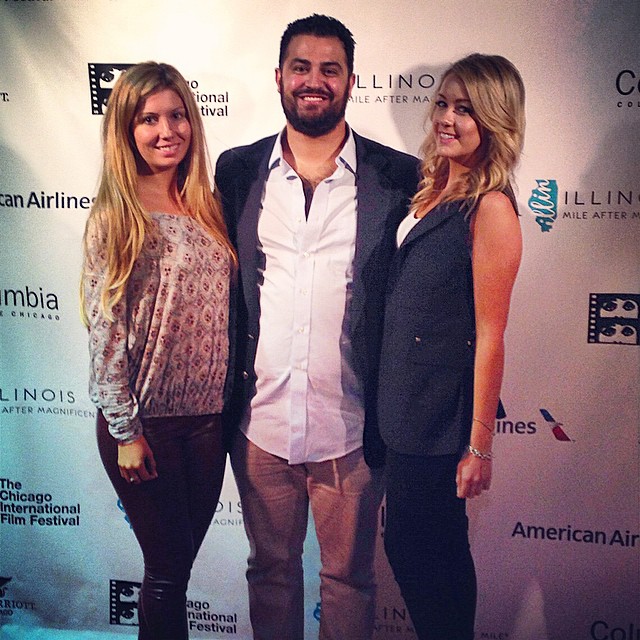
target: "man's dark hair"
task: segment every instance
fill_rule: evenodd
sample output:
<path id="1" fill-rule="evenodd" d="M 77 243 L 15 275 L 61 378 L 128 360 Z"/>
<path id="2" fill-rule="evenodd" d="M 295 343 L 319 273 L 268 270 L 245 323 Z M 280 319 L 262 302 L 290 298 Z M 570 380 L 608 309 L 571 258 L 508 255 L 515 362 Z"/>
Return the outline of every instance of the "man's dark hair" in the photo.
<path id="1" fill-rule="evenodd" d="M 355 41 L 352 34 L 346 26 L 338 20 L 332 17 L 316 14 L 314 14 L 308 17 L 296 20 L 288 25 L 281 39 L 279 57 L 279 67 L 281 70 L 289 44 L 292 38 L 299 35 L 310 35 L 320 37 L 336 37 L 341 41 L 346 55 L 348 71 L 349 75 L 353 74 Z"/>

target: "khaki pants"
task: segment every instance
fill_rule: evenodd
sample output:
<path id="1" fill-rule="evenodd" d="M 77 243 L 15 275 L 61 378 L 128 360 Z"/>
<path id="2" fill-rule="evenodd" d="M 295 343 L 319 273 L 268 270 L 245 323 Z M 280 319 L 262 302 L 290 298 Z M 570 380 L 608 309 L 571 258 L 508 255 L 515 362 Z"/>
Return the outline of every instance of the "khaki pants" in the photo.
<path id="1" fill-rule="evenodd" d="M 324 462 L 289 465 L 287 461 L 264 451 L 239 434 L 232 450 L 231 459 L 241 499 L 244 522 L 250 545 L 247 574 L 251 620 L 255 640 L 302 640 L 304 635 L 304 604 L 302 554 L 308 519 L 308 506 L 312 509 L 321 556 L 320 587 L 321 604 L 320 639 L 325 640 L 370 640 L 373 631 L 376 587 L 373 566 L 377 528 L 377 516 L 382 494 L 381 472 L 369 470 L 359 449 L 341 458 Z"/>

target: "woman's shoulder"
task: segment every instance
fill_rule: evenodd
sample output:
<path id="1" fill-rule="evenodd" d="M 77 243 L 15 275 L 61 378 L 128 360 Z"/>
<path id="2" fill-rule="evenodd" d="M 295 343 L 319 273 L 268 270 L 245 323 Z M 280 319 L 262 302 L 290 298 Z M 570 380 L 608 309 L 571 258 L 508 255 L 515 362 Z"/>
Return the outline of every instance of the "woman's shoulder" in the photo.
<path id="1" fill-rule="evenodd" d="M 486 206 L 510 206 L 513 208 L 512 200 L 506 192 L 497 190 L 495 190 L 484 193 L 480 200 L 480 204 L 485 203 Z"/>
<path id="2" fill-rule="evenodd" d="M 470 230 L 475 254 L 477 242 L 486 247 L 492 247 L 491 251 L 495 251 L 497 247 L 509 246 L 519 247 L 521 243 L 520 223 L 516 211 L 509 195 L 500 191 L 492 191 L 486 193 L 480 201 L 471 222 Z"/>
<path id="3" fill-rule="evenodd" d="M 508 192 L 495 190 L 483 194 L 479 201 L 475 212 L 476 216 L 480 216 L 488 214 L 493 216 L 508 215 L 510 216 L 517 215 L 517 206 L 512 193 Z"/>

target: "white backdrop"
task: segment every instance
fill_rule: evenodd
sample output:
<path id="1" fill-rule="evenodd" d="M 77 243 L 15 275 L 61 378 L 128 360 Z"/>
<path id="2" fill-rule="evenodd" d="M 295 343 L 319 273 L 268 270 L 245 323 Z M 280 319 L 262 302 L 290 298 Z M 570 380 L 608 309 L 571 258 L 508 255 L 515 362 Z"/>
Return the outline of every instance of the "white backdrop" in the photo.
<path id="1" fill-rule="evenodd" d="M 640 247 L 640 4 L 636 1 L 414 0 L 341 2 L 330 0 L 193 0 L 180 3 L 164 0 L 1 0 L 0 23 L 0 628 L 23 628 L 24 637 L 43 629 L 110 630 L 134 635 L 136 586 L 142 575 L 141 554 L 98 460 L 93 431 L 95 413 L 87 395 L 87 339 L 79 320 L 77 298 L 82 232 L 100 169 L 100 102 L 119 66 L 150 59 L 173 63 L 191 83 L 202 107 L 212 160 L 223 150 L 276 132 L 284 123 L 274 81 L 280 35 L 289 21 L 318 11 L 340 18 L 355 34 L 357 84 L 346 114 L 359 133 L 415 154 L 423 136 L 423 118 L 439 76 L 448 63 L 472 51 L 503 54 L 518 66 L 526 84 L 528 126 L 524 158 L 516 178 L 526 248 L 511 313 L 503 399 L 507 416 L 497 422 L 495 477 L 492 491 L 469 506 L 480 590 L 476 638 L 491 640 L 636 640 L 640 637 L 640 510 L 638 422 Z M 196 564 L 189 592 L 193 638 L 250 638 L 244 571 L 247 549 L 235 485 L 228 473 L 217 516 Z M 376 639 L 415 638 L 380 548 Z M 307 638 L 318 636 L 318 549 L 312 535 L 307 542 Z"/>

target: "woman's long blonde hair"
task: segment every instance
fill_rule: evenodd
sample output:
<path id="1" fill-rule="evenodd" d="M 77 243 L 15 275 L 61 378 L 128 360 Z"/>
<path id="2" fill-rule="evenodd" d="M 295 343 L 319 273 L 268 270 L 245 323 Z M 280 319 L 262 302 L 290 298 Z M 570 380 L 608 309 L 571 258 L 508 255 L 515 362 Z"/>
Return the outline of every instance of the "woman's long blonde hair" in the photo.
<path id="1" fill-rule="evenodd" d="M 183 101 L 192 132 L 190 145 L 186 155 L 178 167 L 177 186 L 182 205 L 210 234 L 228 250 L 234 267 L 236 263 L 235 253 L 228 238 L 220 204 L 212 193 L 209 178 L 209 166 L 202 119 L 193 95 L 182 75 L 171 65 L 153 62 L 144 62 L 128 68 L 118 79 L 109 98 L 102 126 L 103 164 L 98 192 L 87 222 L 84 237 L 84 270 L 90 261 L 89 235 L 96 233 L 106 253 L 106 273 L 100 301 L 101 310 L 107 318 L 113 319 L 112 309 L 123 296 L 135 262 L 139 256 L 151 219 L 137 196 L 137 168 L 136 159 L 140 157 L 133 137 L 133 123 L 146 98 L 158 91 L 169 89 L 174 90 Z M 88 324 L 86 311 L 84 286 L 81 282 L 81 313 L 84 323 Z"/>
<path id="2" fill-rule="evenodd" d="M 525 89 L 519 72 L 509 60 L 501 56 L 474 53 L 454 63 L 443 75 L 437 91 L 449 76 L 454 76 L 464 85 L 471 101 L 474 119 L 478 125 L 483 153 L 479 162 L 448 189 L 441 201 L 466 200 L 466 211 L 471 213 L 482 194 L 492 191 L 510 191 L 510 181 L 519 160 L 524 141 L 525 121 Z M 440 196 L 447 185 L 448 175 L 448 160 L 437 155 L 434 130 L 430 127 L 421 148 L 422 162 L 422 180 L 412 202 L 412 211 L 419 211 L 428 206 Z M 436 104 L 434 99 L 429 112 L 429 121 L 433 116 Z"/>

